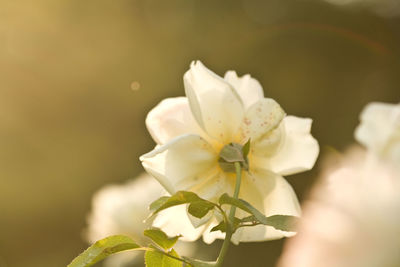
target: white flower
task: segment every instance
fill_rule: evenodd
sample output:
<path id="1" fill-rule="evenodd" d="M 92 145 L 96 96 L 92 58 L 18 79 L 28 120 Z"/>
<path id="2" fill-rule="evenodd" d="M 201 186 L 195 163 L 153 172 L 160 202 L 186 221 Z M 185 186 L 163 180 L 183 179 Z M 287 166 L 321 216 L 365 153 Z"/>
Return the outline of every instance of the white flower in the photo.
<path id="1" fill-rule="evenodd" d="M 342 161 L 339 166 L 322 177 L 320 184 L 313 189 L 310 200 L 306 201 L 303 207 L 304 212 L 299 224 L 297 235 L 286 243 L 279 267 L 339 267 L 391 267 L 400 266 L 400 226 L 400 174 L 389 164 L 377 158 L 372 158 L 365 151 L 352 150 Z"/>
<path id="2" fill-rule="evenodd" d="M 249 75 L 238 77 L 234 71 L 228 71 L 223 79 L 211 71 L 198 61 L 192 63 L 189 70 L 184 74 L 184 82 L 186 97 L 169 98 L 164 100 L 149 113 L 146 119 L 146 125 L 157 145 L 154 150 L 140 158 L 145 169 L 151 174 L 172 194 L 179 190 L 193 191 L 205 199 L 216 201 L 221 194 L 226 193 L 232 195 L 235 181 L 235 174 L 223 171 L 218 162 L 220 150 L 229 143 L 245 144 L 250 138 L 251 142 L 251 150 L 248 156 L 249 171 L 243 172 L 242 183 L 239 197 L 249 202 L 268 216 L 276 214 L 293 215 L 298 216 L 300 212 L 298 201 L 292 188 L 281 175 L 289 175 L 313 168 L 319 149 L 316 140 L 310 135 L 311 119 L 298 118 L 293 116 L 287 116 L 278 104 L 272 99 L 264 97 L 261 85 Z M 180 234 L 187 240 L 195 240 L 203 234 L 203 240 L 207 243 L 211 243 L 217 238 L 224 238 L 224 234 L 217 232 L 210 233 L 210 229 L 217 224 L 217 219 L 213 214 L 200 221 L 187 217 L 185 207 L 177 207 L 163 211 L 153 223 L 171 235 Z M 259 225 L 255 227 L 240 228 L 234 235 L 232 241 L 236 243 L 243 241 L 261 241 L 280 238 L 294 234 L 275 230 L 274 228 Z"/>
<path id="3" fill-rule="evenodd" d="M 339 166 L 327 171 L 313 191 L 309 200 L 305 202 L 303 215 L 298 228 L 298 235 L 286 243 L 279 267 L 317 267 L 321 266 L 330 267 L 391 267 L 400 266 L 400 194 L 400 105 L 380 103 L 369 103 L 361 114 L 361 124 L 356 128 L 355 136 L 358 141 L 365 146 L 366 150 L 353 149 L 340 161 Z"/>
<path id="4" fill-rule="evenodd" d="M 165 191 L 155 179 L 145 173 L 123 185 L 108 185 L 98 191 L 94 196 L 92 202 L 92 210 L 87 219 L 88 223 L 88 227 L 85 232 L 86 239 L 91 243 L 111 235 L 123 234 L 131 237 L 140 244 L 146 245 L 150 241 L 143 236 L 143 231 L 151 226 L 151 221 L 143 222 L 149 217 L 150 213 L 148 208 L 149 204 L 159 197 L 164 195 Z M 114 267 L 132 266 L 133 263 L 143 263 L 143 254 L 137 251 L 116 254 L 106 259 L 105 266 Z M 194 248 L 193 244 L 177 242 L 178 251 L 183 253 L 183 255 L 188 256 L 193 252 Z"/>
<path id="5" fill-rule="evenodd" d="M 355 132 L 355 136 L 356 140 L 365 146 L 370 151 L 385 159 L 400 166 L 400 104 L 391 104 L 374 102 L 367 105 L 362 112 L 360 118 L 361 122 Z"/>

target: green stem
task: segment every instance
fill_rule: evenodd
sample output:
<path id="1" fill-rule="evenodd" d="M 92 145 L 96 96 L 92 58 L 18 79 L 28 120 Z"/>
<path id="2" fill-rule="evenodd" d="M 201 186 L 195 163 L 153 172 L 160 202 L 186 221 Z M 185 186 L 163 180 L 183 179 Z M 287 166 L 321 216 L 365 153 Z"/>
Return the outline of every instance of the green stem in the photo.
<path id="1" fill-rule="evenodd" d="M 219 255 L 215 265 L 216 267 L 220 267 L 221 266 L 223 262 L 229 247 L 232 236 L 233 235 L 232 226 L 236 210 L 236 206 L 231 206 L 230 212 L 229 213 L 229 217 L 228 221 L 225 222 L 227 225 L 225 240 L 224 241 Z M 235 189 L 234 193 L 233 198 L 238 199 L 240 189 L 241 179 L 241 167 L 239 162 L 235 162 L 236 178 Z"/>

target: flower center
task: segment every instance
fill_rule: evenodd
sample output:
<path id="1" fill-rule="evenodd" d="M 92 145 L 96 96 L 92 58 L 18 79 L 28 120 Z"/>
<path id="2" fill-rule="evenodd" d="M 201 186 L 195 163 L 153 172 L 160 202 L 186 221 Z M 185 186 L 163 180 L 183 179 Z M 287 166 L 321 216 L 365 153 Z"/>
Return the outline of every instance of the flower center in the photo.
<path id="1" fill-rule="evenodd" d="M 235 143 L 230 143 L 224 146 L 221 150 L 219 156 L 218 162 L 222 170 L 226 172 L 230 172 L 235 173 L 236 171 L 235 166 L 235 162 L 239 162 L 243 170 L 249 170 L 249 165 L 247 156 L 250 150 L 250 139 L 246 144 L 242 146 L 241 144 Z"/>

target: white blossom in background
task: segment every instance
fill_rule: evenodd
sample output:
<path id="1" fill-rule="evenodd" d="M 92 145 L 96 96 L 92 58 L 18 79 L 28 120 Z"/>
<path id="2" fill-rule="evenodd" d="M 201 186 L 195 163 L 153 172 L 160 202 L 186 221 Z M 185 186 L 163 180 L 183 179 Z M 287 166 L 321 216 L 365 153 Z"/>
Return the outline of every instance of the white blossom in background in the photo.
<path id="1" fill-rule="evenodd" d="M 149 217 L 150 213 L 148 207 L 152 202 L 165 194 L 165 191 L 159 183 L 152 177 L 146 173 L 124 184 L 118 185 L 108 185 L 98 191 L 94 196 L 92 202 L 92 209 L 87 218 L 88 226 L 85 232 L 85 238 L 89 243 L 93 243 L 101 239 L 111 235 L 122 234 L 129 236 L 140 244 L 146 245 L 151 242 L 143 236 L 143 231 L 151 227 L 152 221 L 144 221 Z M 116 254 L 105 259 L 105 266 L 110 267 L 120 267 L 131 266 L 138 263 L 140 267 L 143 262 L 143 253 L 136 251 L 127 252 Z M 196 248 L 194 243 L 178 242 L 176 247 L 178 252 L 185 256 L 191 256 Z"/>
<path id="2" fill-rule="evenodd" d="M 398 133 L 398 105 L 393 105 L 381 103 L 372 103 L 365 108 L 361 116 L 361 122 L 356 131 L 356 139 L 367 147 L 364 149 L 353 149 L 342 158 L 338 166 L 329 168 L 312 191 L 310 198 L 303 206 L 304 213 L 300 222 L 297 235 L 286 243 L 279 267 L 338 267 L 396 267 L 400 265 L 400 162 L 396 161 L 398 153 L 391 153 L 397 149 L 399 144 Z"/>
<path id="3" fill-rule="evenodd" d="M 145 169 L 151 174 L 172 194 L 180 190 L 191 191 L 208 200 L 215 201 L 224 193 L 232 195 L 235 181 L 235 174 L 223 170 L 218 163 L 220 150 L 231 142 L 243 145 L 250 139 L 249 170 L 243 172 L 242 183 L 239 197 L 247 201 L 268 216 L 277 214 L 300 216 L 300 208 L 297 198 L 292 188 L 282 175 L 289 175 L 311 169 L 315 163 L 319 150 L 318 142 L 310 135 L 311 119 L 287 116 L 275 100 L 265 97 L 260 83 L 248 74 L 238 78 L 235 71 L 228 71 L 223 78 L 206 68 L 201 62 L 192 62 L 189 70 L 184 74 L 184 82 L 186 97 L 167 98 L 151 110 L 146 119 L 147 128 L 157 145 L 154 150 L 140 158 Z M 222 232 L 209 232 L 217 224 L 218 214 L 210 214 L 201 220 L 197 220 L 187 215 L 185 206 L 178 206 L 161 212 L 155 220 L 154 225 L 161 228 L 170 235 L 182 234 L 184 240 L 192 241 L 198 239 L 202 234 L 204 242 L 211 243 L 217 238 L 225 238 Z M 262 241 L 294 235 L 292 233 L 280 231 L 270 227 L 260 225 L 253 227 L 240 228 L 233 236 L 232 242 Z"/>
<path id="4" fill-rule="evenodd" d="M 393 164 L 400 165 L 400 104 L 393 104 L 374 102 L 367 105 L 362 112 L 360 118 L 361 122 L 355 132 L 355 136 L 356 140 L 366 147 L 370 152 L 385 160 L 392 162 Z"/>
<path id="5" fill-rule="evenodd" d="M 366 8 L 377 14 L 381 16 L 390 17 L 400 16 L 400 1 L 396 0 L 323 0 L 329 3 L 345 7 Z"/>

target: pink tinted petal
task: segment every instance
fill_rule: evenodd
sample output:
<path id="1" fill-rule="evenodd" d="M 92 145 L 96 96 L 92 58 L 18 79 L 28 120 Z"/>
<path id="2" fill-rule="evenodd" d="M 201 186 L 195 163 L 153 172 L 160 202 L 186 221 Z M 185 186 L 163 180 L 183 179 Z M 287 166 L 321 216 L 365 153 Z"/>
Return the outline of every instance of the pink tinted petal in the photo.
<path id="1" fill-rule="evenodd" d="M 281 107 L 275 100 L 268 98 L 263 98 L 255 103 L 247 109 L 241 125 L 240 127 L 241 139 L 245 141 L 250 139 L 254 142 L 256 142 L 275 128 L 278 127 L 283 118 L 284 118 L 285 114 Z"/>

